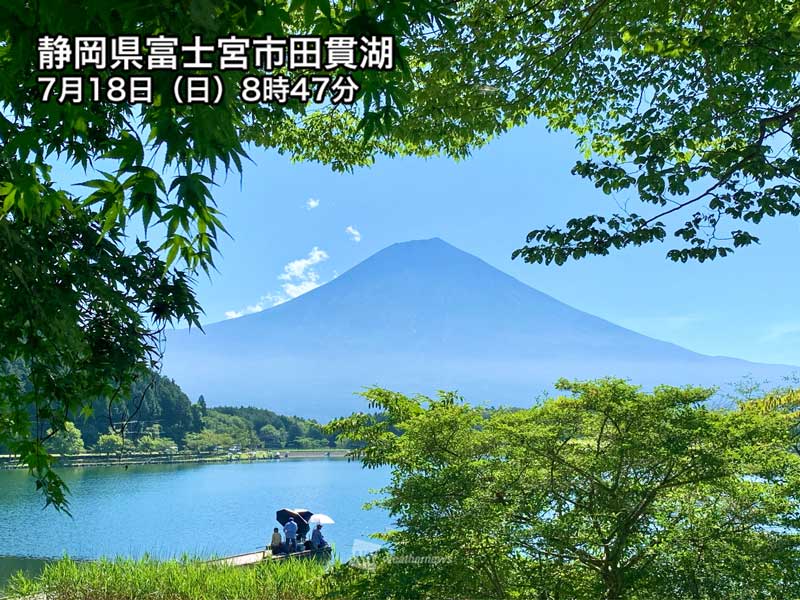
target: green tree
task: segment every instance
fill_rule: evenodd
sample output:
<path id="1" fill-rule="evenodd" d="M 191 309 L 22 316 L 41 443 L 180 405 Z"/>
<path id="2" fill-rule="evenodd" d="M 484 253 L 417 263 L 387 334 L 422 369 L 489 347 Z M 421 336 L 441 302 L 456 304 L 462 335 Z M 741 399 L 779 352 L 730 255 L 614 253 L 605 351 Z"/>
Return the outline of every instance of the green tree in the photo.
<path id="1" fill-rule="evenodd" d="M 180 314 L 194 324 L 198 315 L 187 275 L 179 271 L 165 273 L 166 263 L 142 241 L 133 255 L 125 251 L 120 230 L 110 231 L 101 239 L 101 226 L 79 206 L 62 212 L 56 220 L 33 222 L 11 207 L 0 214 L 0 246 L 3 256 L 0 269 L 0 356 L 22 366 L 20 372 L 0 374 L 0 442 L 28 466 L 48 502 L 62 508 L 66 506 L 63 484 L 51 467 L 53 462 L 42 439 L 40 423 L 46 423 L 54 432 L 63 429 L 67 421 L 92 414 L 92 398 L 118 398 L 136 379 L 145 376 L 156 359 L 154 351 L 160 341 L 159 331 Z M 38 201 L 32 200 L 31 212 L 39 214 Z M 4 179 L 3 159 L 0 155 L 0 180 Z"/>
<path id="2" fill-rule="evenodd" d="M 764 409 L 756 404 L 744 403 L 733 410 L 711 410 L 703 404 L 713 390 L 662 386 L 649 393 L 618 379 L 558 383 L 567 394 L 526 410 L 487 412 L 464 404 L 450 393 L 436 399 L 408 397 L 375 388 L 364 395 L 388 417 L 383 422 L 363 413 L 334 421 L 330 427 L 363 444 L 356 452 L 367 467 L 390 465 L 393 475 L 382 504 L 401 528 L 384 536 L 396 557 L 377 561 L 375 572 L 346 570 L 350 597 L 423 598 L 453 597 L 578 599 L 795 598 L 800 592 L 800 541 L 798 526 L 800 459 L 792 450 L 794 414 Z"/>
<path id="3" fill-rule="evenodd" d="M 149 391 L 154 395 L 158 405 L 158 410 L 142 418 L 158 420 L 161 425 L 161 431 L 155 437 L 162 435 L 174 440 L 183 438 L 186 433 L 199 430 L 201 423 L 197 419 L 189 398 L 174 381 L 165 377 L 158 377 Z"/>
<path id="4" fill-rule="evenodd" d="M 242 417 L 222 413 L 215 410 L 208 410 L 206 416 L 203 421 L 205 429 L 220 435 L 224 435 L 231 439 L 233 444 L 237 444 L 243 448 L 255 448 L 259 447 L 261 443 L 256 433 L 252 424 Z"/>
<path id="5" fill-rule="evenodd" d="M 50 452 L 61 455 L 76 455 L 86 452 L 80 430 L 72 422 L 66 421 L 62 430 L 54 432 L 49 432 L 53 435 L 46 442 Z"/>
<path id="6" fill-rule="evenodd" d="M 141 434 L 144 436 L 148 436 L 155 439 L 162 437 L 162 428 L 159 423 L 155 423 L 146 427 L 145 427 Z"/>
<path id="7" fill-rule="evenodd" d="M 108 432 L 110 433 L 100 435 L 95 445 L 95 449 L 99 452 L 107 454 L 116 454 L 122 452 L 124 445 L 122 437 L 114 432 Z"/>
<path id="8" fill-rule="evenodd" d="M 320 424 L 313 420 L 294 416 L 280 415 L 266 409 L 242 406 L 238 407 L 223 406 L 214 408 L 214 412 L 240 417 L 250 423 L 255 431 L 259 431 L 259 438 L 268 445 L 278 441 L 290 447 L 296 447 L 295 439 L 306 437 L 316 440 L 315 447 L 326 446 L 335 442 L 335 436 L 325 434 Z M 269 444 L 261 432 L 266 425 L 273 427 L 279 432 L 279 440 L 274 439 L 274 432 L 270 429 L 265 430 L 270 436 Z"/>
<path id="9" fill-rule="evenodd" d="M 172 439 L 164 437 L 153 437 L 150 435 L 144 435 L 137 441 L 137 449 L 142 452 L 170 452 L 177 449 L 177 445 Z"/>
<path id="10" fill-rule="evenodd" d="M 137 449 L 142 452 L 170 452 L 178 448 L 174 440 L 169 437 L 162 435 L 162 429 L 160 424 L 155 424 L 146 427 L 137 441 Z"/>
<path id="11" fill-rule="evenodd" d="M 187 449 L 196 452 L 211 451 L 217 449 L 226 449 L 232 445 L 234 441 L 230 435 L 217 433 L 207 429 L 200 432 L 186 434 L 184 443 Z"/>
<path id="12" fill-rule="evenodd" d="M 265 424 L 259 431 L 259 437 L 266 448 L 283 448 L 287 439 L 287 435 L 285 430 L 280 430 L 270 424 Z"/>
<path id="13" fill-rule="evenodd" d="M 303 449 L 314 449 L 328 446 L 328 442 L 326 439 L 322 439 L 309 437 L 299 437 L 294 439 L 292 443 L 292 447 Z"/>

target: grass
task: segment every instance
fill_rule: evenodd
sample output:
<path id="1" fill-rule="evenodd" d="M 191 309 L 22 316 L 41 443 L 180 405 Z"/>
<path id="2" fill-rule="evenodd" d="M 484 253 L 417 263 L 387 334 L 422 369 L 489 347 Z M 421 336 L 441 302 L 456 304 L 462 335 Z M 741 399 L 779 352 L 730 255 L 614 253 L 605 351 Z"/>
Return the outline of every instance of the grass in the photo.
<path id="1" fill-rule="evenodd" d="M 66 558 L 47 565 L 38 577 L 32 578 L 19 574 L 12 577 L 5 592 L 12 598 L 23 598 L 44 594 L 50 600 L 308 600 L 321 598 L 328 590 L 328 582 L 324 576 L 326 568 L 323 564 L 310 560 L 269 561 L 248 567 L 209 565 L 199 560 L 189 559 L 160 561 L 146 557 L 141 559 L 122 559 L 79 562 Z"/>

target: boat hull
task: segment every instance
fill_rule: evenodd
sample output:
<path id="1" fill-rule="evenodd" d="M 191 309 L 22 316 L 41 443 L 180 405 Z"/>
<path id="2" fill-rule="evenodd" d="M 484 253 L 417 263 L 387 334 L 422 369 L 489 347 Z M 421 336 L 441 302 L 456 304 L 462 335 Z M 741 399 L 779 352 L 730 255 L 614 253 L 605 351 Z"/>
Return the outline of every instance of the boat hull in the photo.
<path id="1" fill-rule="evenodd" d="M 330 560 L 332 553 L 330 546 L 318 549 L 312 549 L 286 554 L 273 555 L 270 549 L 215 559 L 208 561 L 208 564 L 234 566 L 252 566 L 267 561 L 294 559 L 307 559 Z"/>

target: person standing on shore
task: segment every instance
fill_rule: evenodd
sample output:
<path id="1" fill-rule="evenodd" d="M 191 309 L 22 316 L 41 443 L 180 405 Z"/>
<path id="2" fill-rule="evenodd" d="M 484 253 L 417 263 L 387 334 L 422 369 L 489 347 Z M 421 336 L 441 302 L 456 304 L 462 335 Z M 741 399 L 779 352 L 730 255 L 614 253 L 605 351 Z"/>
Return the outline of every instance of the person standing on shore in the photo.
<path id="1" fill-rule="evenodd" d="M 284 526 L 284 531 L 286 538 L 286 544 L 288 552 L 292 552 L 296 550 L 297 533 L 298 527 L 293 518 L 291 516 Z"/>

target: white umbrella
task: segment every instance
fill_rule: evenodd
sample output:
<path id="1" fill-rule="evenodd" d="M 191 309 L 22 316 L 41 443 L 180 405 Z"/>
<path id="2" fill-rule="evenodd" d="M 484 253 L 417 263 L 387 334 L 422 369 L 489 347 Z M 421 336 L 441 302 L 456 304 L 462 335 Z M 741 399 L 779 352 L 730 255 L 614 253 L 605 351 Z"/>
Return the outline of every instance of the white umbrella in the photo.
<path id="1" fill-rule="evenodd" d="M 335 522 L 330 516 L 320 513 L 315 513 L 309 518 L 309 524 L 316 523 L 324 525 L 334 524 Z"/>

